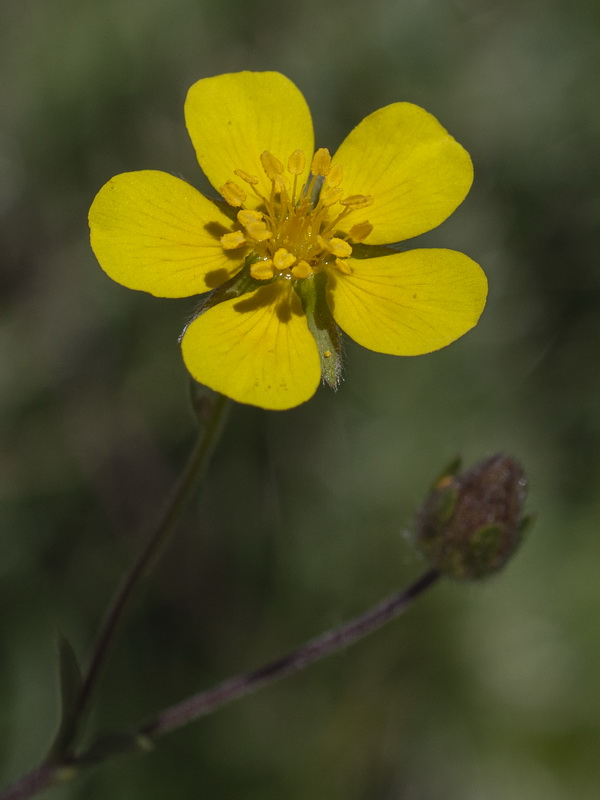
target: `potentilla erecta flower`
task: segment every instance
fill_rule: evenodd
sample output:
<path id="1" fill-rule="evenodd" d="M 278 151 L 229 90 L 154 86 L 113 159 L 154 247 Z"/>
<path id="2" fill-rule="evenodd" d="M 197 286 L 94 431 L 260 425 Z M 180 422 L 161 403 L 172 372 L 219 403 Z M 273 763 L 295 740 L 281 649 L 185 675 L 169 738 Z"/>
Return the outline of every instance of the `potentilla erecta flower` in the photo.
<path id="1" fill-rule="evenodd" d="M 341 374 L 340 329 L 361 345 L 376 352 L 408 356 L 431 352 L 450 344 L 476 325 L 485 304 L 487 283 L 481 268 L 463 253 L 445 249 L 386 250 L 380 246 L 400 242 L 435 228 L 457 208 L 471 187 L 473 172 L 469 155 L 428 112 L 411 103 L 394 103 L 369 114 L 347 137 L 332 157 L 324 147 L 315 151 L 311 115 L 302 94 L 290 80 L 277 72 L 243 72 L 202 79 L 190 88 L 185 105 L 186 124 L 202 170 L 223 199 L 211 201 L 183 180 L 163 172 L 150 170 L 120 174 L 108 182 L 96 196 L 89 213 L 92 247 L 104 271 L 118 283 L 162 297 L 186 297 L 212 291 L 180 340 L 185 364 L 194 379 L 238 401 L 269 409 L 289 409 L 312 397 L 322 378 L 335 389 Z"/>

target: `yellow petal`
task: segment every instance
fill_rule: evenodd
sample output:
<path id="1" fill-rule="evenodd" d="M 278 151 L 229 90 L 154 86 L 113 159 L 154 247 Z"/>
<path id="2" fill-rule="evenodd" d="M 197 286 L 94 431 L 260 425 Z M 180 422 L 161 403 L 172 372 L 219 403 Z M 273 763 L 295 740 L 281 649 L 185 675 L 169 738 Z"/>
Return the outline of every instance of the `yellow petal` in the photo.
<path id="1" fill-rule="evenodd" d="M 187 329 L 182 341 L 183 358 L 189 371 L 196 380 L 237 401 L 268 409 L 281 410 L 296 406 L 308 400 L 315 392 L 320 380 L 320 361 L 315 341 L 309 331 L 299 298 L 288 282 L 276 281 L 242 297 L 217 304 L 194 320 Z"/>
<path id="2" fill-rule="evenodd" d="M 155 171 L 140 171 L 118 175 L 105 184 L 96 196 L 89 212 L 92 248 L 102 268 L 112 279 L 129 288 L 142 290 L 161 297 L 184 297 L 202 293 L 219 285 L 239 271 L 244 258 L 244 250 L 224 251 L 219 240 L 231 227 L 231 221 L 214 204 L 185 182 L 166 173 Z"/>
<path id="3" fill-rule="evenodd" d="M 469 155 L 447 132 L 433 116 L 418 106 L 408 103 L 395 103 L 370 114 L 349 134 L 333 157 L 333 163 L 343 168 L 343 187 L 345 195 L 373 195 L 373 202 L 363 214 L 373 226 L 373 232 L 364 240 L 370 244 L 383 244 L 401 241 L 432 229 L 446 219 L 464 199 L 472 183 L 473 171 Z M 340 227 L 343 231 L 362 220 L 360 211 L 356 211 L 342 221 Z"/>
<path id="4" fill-rule="evenodd" d="M 310 112 L 302 94 L 289 79 L 277 72 L 242 72 L 221 75 L 200 80 L 189 89 L 185 105 L 186 123 L 200 166 L 216 190 L 234 177 L 234 169 L 241 170 L 259 179 L 256 189 L 264 196 L 270 196 L 271 187 L 260 160 L 261 154 L 267 151 L 285 165 L 294 151 L 301 150 L 306 159 L 302 175 L 307 176 L 314 147 L 314 138 Z M 261 202 L 249 191 L 246 206 L 256 207 Z"/>
<path id="5" fill-rule="evenodd" d="M 349 276 L 333 269 L 328 275 L 328 303 L 336 321 L 345 332 L 363 346 L 374 351 L 395 355 L 418 355 L 437 350 L 451 343 L 476 325 L 484 307 L 487 293 L 487 281 L 481 268 L 463 253 L 442 249 L 419 249 L 370 259 L 348 259 L 353 271 Z"/>

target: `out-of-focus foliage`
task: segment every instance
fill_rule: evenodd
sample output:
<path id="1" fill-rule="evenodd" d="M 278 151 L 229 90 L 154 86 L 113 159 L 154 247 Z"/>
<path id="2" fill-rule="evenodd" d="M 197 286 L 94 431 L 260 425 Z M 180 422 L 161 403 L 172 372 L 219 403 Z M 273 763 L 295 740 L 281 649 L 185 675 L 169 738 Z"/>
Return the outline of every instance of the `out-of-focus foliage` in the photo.
<path id="1" fill-rule="evenodd" d="M 114 761 L 73 785 L 48 792 L 51 798 L 189 798 L 376 800 L 590 800 L 597 797 L 600 724 L 600 581 L 600 393 L 599 142 L 600 12 L 593 1 L 347 0 L 285 2 L 217 0 L 5 0 L 0 6 L 0 219 L 2 286 L 0 297 L 1 526 L 0 597 L 0 758 L 5 781 L 34 765 L 51 739 L 56 721 L 56 633 L 64 633 L 84 656 L 106 603 L 191 444 L 193 427 L 177 336 L 194 303 L 160 300 L 125 290 L 104 276 L 88 248 L 86 211 L 98 187 L 117 172 L 151 167 L 172 172 L 207 191 L 183 125 L 183 98 L 199 77 L 242 69 L 280 69 L 298 84 L 313 110 L 318 144 L 332 149 L 365 114 L 392 101 L 408 100 L 429 109 L 473 155 L 477 177 L 471 195 L 453 217 L 418 243 L 459 249 L 483 264 L 490 281 L 490 303 L 478 328 L 447 350 L 415 360 L 378 356 L 346 343 L 346 379 L 337 394 L 322 389 L 311 403 L 283 414 L 236 408 L 204 489 L 122 629 L 102 684 L 97 725 L 125 724 L 241 669 L 256 666 L 415 578 L 424 567 L 404 534 L 431 481 L 457 452 L 469 463 L 499 450 L 513 452 L 527 469 L 537 525 L 507 570 L 483 585 L 441 584 L 403 619 L 350 651 L 165 739 L 152 756 Z"/>

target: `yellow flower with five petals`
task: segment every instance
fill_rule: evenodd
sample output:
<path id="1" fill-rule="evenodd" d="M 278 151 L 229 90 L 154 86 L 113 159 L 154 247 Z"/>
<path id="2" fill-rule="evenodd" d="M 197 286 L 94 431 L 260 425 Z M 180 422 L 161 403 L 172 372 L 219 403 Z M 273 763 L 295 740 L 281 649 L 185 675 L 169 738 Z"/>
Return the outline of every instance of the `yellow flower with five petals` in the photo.
<path id="1" fill-rule="evenodd" d="M 473 172 L 469 155 L 428 112 L 411 103 L 394 103 L 369 114 L 347 137 L 332 157 L 325 148 L 315 151 L 311 115 L 302 94 L 290 80 L 276 72 L 243 72 L 202 79 L 190 88 L 185 105 L 186 124 L 201 168 L 224 200 L 210 200 L 181 179 L 159 171 L 146 170 L 117 175 L 100 190 L 89 212 L 92 249 L 105 272 L 122 285 L 163 297 L 185 297 L 213 291 L 182 335 L 183 359 L 194 379 L 236 400 L 269 409 L 289 409 L 312 397 L 322 377 L 335 388 L 341 372 L 340 329 L 369 350 L 396 355 L 417 355 L 439 350 L 475 326 L 486 302 L 487 284 L 481 268 L 463 253 L 445 249 L 389 250 L 382 246 L 403 241 L 435 228 L 457 208 L 471 187 Z"/>

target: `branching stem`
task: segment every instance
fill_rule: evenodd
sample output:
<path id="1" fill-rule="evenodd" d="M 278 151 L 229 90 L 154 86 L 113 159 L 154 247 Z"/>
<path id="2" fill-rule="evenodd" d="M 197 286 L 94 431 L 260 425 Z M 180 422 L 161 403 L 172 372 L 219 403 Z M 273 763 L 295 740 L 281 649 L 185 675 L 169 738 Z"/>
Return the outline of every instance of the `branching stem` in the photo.
<path id="1" fill-rule="evenodd" d="M 410 604 L 434 584 L 441 576 L 436 570 L 429 570 L 407 589 L 386 598 L 361 615 L 342 625 L 310 640 L 288 655 L 268 663 L 252 671 L 236 676 L 163 711 L 150 721 L 133 728 L 134 732 L 120 737 L 108 736 L 93 743 L 87 751 L 61 764 L 43 765 L 27 775 L 0 794 L 0 800 L 27 800 L 50 786 L 73 778 L 88 766 L 105 760 L 118 753 L 144 750 L 158 737 L 183 726 L 275 681 L 304 669 L 313 663 L 356 642 L 403 613 Z M 118 746 L 111 746 L 118 740 Z"/>
<path id="2" fill-rule="evenodd" d="M 86 714 L 111 642 L 128 605 L 142 579 L 150 573 L 174 533 L 176 524 L 205 472 L 224 425 L 230 406 L 230 400 L 218 394 L 206 418 L 196 444 L 172 493 L 152 533 L 115 595 L 106 615 L 94 646 L 87 670 L 84 675 L 82 686 L 73 718 L 74 723 L 70 732 L 72 737 L 76 736 L 78 727 Z M 72 742 L 64 742 L 66 748 Z"/>

